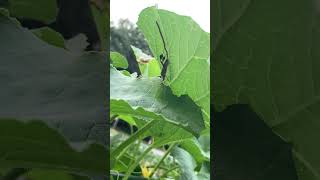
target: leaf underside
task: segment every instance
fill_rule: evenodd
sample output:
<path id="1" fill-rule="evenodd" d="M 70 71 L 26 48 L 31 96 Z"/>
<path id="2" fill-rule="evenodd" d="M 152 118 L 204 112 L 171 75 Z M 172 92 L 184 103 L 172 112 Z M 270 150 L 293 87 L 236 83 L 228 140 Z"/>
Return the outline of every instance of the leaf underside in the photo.
<path id="1" fill-rule="evenodd" d="M 287 141 L 293 144 L 293 154 L 296 160 L 296 166 L 300 180 L 320 180 L 320 158 L 318 154 L 320 147 L 317 142 L 319 137 L 320 98 L 320 53 L 319 49 L 320 39 L 319 9 L 314 0 L 302 1 L 247 1 L 243 0 L 238 7 L 232 2 L 229 9 L 227 1 L 216 1 L 217 20 L 215 26 L 221 27 L 214 29 L 216 37 L 214 51 L 214 84 L 213 97 L 216 108 L 223 110 L 227 105 L 244 103 L 250 105 L 257 114 L 279 135 Z"/>
<path id="2" fill-rule="evenodd" d="M 44 166 L 63 168 L 76 171 L 80 167 L 87 167 L 90 163 L 93 167 L 89 171 L 105 175 L 108 164 L 107 153 L 107 121 L 105 115 L 105 105 L 104 100 L 106 92 L 105 80 L 107 75 L 105 55 L 97 53 L 87 53 L 80 56 L 71 54 L 63 49 L 57 48 L 42 41 L 29 31 L 19 26 L 7 17 L 0 15 L 0 81 L 2 85 L 0 89 L 1 108 L 0 113 L 0 128 L 8 127 L 0 131 L 1 136 L 0 144 L 6 146 L 0 150 L 0 165 L 35 167 Z M 69 157 L 74 160 L 62 161 L 63 157 Z M 62 152 L 50 152 L 61 148 Z M 96 167 L 91 162 L 97 161 Z M 35 131 L 40 137 L 36 138 Z M 38 127 L 34 127 L 34 120 Z M 94 148 L 88 152 L 84 151 Z M 41 161 L 46 158 L 46 162 Z"/>

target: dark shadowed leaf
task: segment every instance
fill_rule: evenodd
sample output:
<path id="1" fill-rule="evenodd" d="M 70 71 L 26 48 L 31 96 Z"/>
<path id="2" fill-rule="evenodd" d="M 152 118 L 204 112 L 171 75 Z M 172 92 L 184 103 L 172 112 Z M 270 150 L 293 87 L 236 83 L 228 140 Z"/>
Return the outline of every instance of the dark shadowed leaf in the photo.
<path id="1" fill-rule="evenodd" d="M 234 180 L 234 179 L 241 180 L 298 180 L 291 151 L 292 150 L 292 146 L 284 141 L 271 130 L 247 105 L 234 105 L 219 113 L 214 113 L 215 119 L 213 133 L 214 131 L 213 142 L 213 175 L 213 179 Z"/>
<path id="2" fill-rule="evenodd" d="M 299 174 L 300 180 L 311 180 L 320 179 L 320 146 L 317 142 L 320 136 L 320 112 L 320 53 L 319 49 L 320 43 L 319 2 L 314 0 L 300 1 L 292 1 L 288 0 L 280 1 L 273 0 L 269 1 L 249 1 L 240 7 L 245 7 L 244 11 L 235 10 L 233 15 L 228 15 L 229 17 L 234 16 L 235 21 L 231 24 L 225 19 L 219 24 L 230 24 L 228 29 L 224 31 L 214 49 L 214 80 L 213 99 L 216 107 L 220 110 L 231 104 L 249 104 L 269 127 L 286 141 L 293 144 L 293 155 L 295 156 L 297 169 L 304 169 Z M 228 8 L 242 3 L 232 3 L 223 7 L 217 6 L 214 11 L 219 11 L 223 14 L 229 14 L 233 12 Z"/>
<path id="3" fill-rule="evenodd" d="M 81 169 L 105 175 L 108 164 L 106 145 L 107 141 L 107 123 L 104 103 L 106 88 L 105 82 L 106 76 L 106 56 L 96 53 L 88 53 L 81 55 L 74 55 L 62 49 L 50 45 L 39 39 L 31 32 L 18 26 L 7 17 L 0 15 L 0 81 L 1 85 L 0 92 L 0 124 L 1 132 L 0 164 L 12 167 L 46 167 L 59 168 L 77 171 Z"/>

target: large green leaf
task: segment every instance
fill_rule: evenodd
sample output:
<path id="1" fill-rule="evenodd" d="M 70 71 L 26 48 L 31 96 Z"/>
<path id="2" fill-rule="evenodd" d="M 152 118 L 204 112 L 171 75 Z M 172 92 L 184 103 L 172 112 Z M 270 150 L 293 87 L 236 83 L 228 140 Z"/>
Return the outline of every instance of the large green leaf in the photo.
<path id="1" fill-rule="evenodd" d="M 199 135 L 204 128 L 204 123 L 203 123 L 200 110 L 187 96 L 177 97 L 173 95 L 169 88 L 168 88 L 161 83 L 161 79 L 157 77 L 153 78 L 141 78 L 129 77 L 122 74 L 114 68 L 111 67 L 110 74 L 110 108 L 112 114 L 125 114 L 133 116 L 139 119 L 148 120 L 156 119 L 155 120 L 167 121 L 183 128 L 191 132 L 196 135 Z"/>
<path id="2" fill-rule="evenodd" d="M 201 29 L 200 26 L 189 17 L 185 16 L 181 16 L 165 10 L 160 10 L 155 7 L 151 7 L 143 10 L 140 14 L 139 19 L 137 24 L 142 31 L 147 40 L 154 57 L 160 61 L 160 55 L 162 54 L 166 56 L 164 45 L 157 24 L 158 23 L 162 33 L 168 53 L 169 64 L 166 75 L 165 84 L 169 86 L 174 94 L 179 96 L 184 95 L 188 95 L 196 104 L 202 108 L 204 117 L 209 125 L 210 109 L 210 65 L 209 61 L 210 41 L 210 35 Z"/>
<path id="3" fill-rule="evenodd" d="M 87 53 L 80 56 L 71 54 L 63 49 L 57 48 L 42 41 L 29 31 L 20 27 L 5 16 L 0 15 L 0 81 L 2 85 L 0 89 L 1 108 L 0 112 L 1 142 L 0 152 L 1 156 L 0 165 L 5 165 L 21 167 L 36 167 L 43 166 L 79 170 L 79 167 L 88 167 L 88 171 L 95 171 L 95 173 L 106 174 L 108 163 L 106 146 L 107 142 L 107 124 L 104 103 L 106 88 L 105 84 L 107 63 L 104 55 L 96 53 Z M 33 119 L 38 121 L 39 125 L 32 124 Z M 52 133 L 48 127 L 55 129 Z M 60 139 L 63 135 L 65 142 Z M 72 158 L 67 160 L 62 158 Z"/>
<path id="4" fill-rule="evenodd" d="M 149 130 L 143 135 L 144 137 L 151 136 L 154 138 L 153 146 L 160 146 L 165 144 L 169 144 L 175 142 L 181 142 L 189 139 L 193 136 L 183 129 L 178 126 L 166 121 L 162 121 L 161 123 L 157 123 L 151 126 Z M 153 58 L 145 54 L 139 49 L 133 46 L 132 47 L 134 52 L 137 59 L 143 59 L 140 61 L 146 61 L 144 65 L 140 64 L 139 65 L 141 72 L 146 73 L 146 77 L 153 77 L 148 70 L 154 70 L 154 66 L 149 66 L 150 61 L 154 60 Z M 122 114 L 118 117 L 130 124 L 134 124 L 138 126 L 138 128 L 142 128 L 148 121 L 143 120 L 131 117 L 132 113 L 124 112 L 124 109 L 122 109 L 125 105 L 120 109 L 111 109 L 112 112 L 116 112 Z M 122 56 L 119 53 L 111 52 L 110 56 L 114 66 L 120 67 L 121 62 L 127 62 L 127 60 Z M 149 117 L 153 115 L 151 112 L 149 116 L 148 115 L 148 119 L 153 119 Z M 156 65 L 158 68 L 158 62 L 155 61 Z M 132 115 L 136 117 L 138 114 Z M 126 106 L 130 109 L 132 107 Z M 156 116 L 153 118 L 157 118 Z M 116 106 L 111 106 L 114 107 Z"/>
<path id="5" fill-rule="evenodd" d="M 222 109 L 229 104 L 248 103 L 273 130 L 284 139 L 294 145 L 293 154 L 296 159 L 296 165 L 300 180 L 307 180 L 320 179 L 320 146 L 317 142 L 320 135 L 320 113 L 320 60 L 320 41 L 319 6 L 314 0 L 300 1 L 291 1 L 287 0 L 281 1 L 272 0 L 270 1 L 250 1 L 245 11 L 239 14 L 236 22 L 222 35 L 214 51 L 214 102 L 217 108 Z M 215 11 L 229 11 L 216 6 Z"/>

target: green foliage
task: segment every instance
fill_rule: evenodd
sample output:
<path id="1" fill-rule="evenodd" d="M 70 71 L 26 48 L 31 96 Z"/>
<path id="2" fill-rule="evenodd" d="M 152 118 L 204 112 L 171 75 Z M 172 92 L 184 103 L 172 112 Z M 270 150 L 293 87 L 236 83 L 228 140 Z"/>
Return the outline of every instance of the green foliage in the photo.
<path id="1" fill-rule="evenodd" d="M 195 105 L 192 102 L 188 97 L 184 97 L 178 98 L 171 93 L 170 89 L 162 85 L 160 78 L 138 78 L 125 76 L 113 68 L 111 68 L 110 73 L 110 110 L 112 114 L 129 114 L 134 117 L 148 121 L 154 119 L 167 121 L 177 125 L 197 135 L 203 130 L 204 126 L 203 121 L 201 121 L 201 110 Z"/>
<path id="2" fill-rule="evenodd" d="M 123 120 L 127 120 L 130 125 L 134 125 L 139 129 L 132 133 L 126 140 L 119 144 L 114 146 L 111 151 L 112 162 L 111 166 L 113 172 L 121 169 L 116 169 L 118 163 L 131 161 L 127 167 L 121 166 L 124 179 L 134 175 L 133 170 L 141 172 L 144 177 L 155 178 L 185 178 L 198 180 L 201 174 L 202 179 L 210 179 L 209 173 L 203 168 L 204 164 L 210 160 L 209 151 L 210 138 L 204 137 L 209 128 L 209 120 L 210 116 L 203 116 L 203 114 L 208 114 L 209 106 L 209 85 L 209 34 L 204 32 L 192 19 L 152 7 L 146 9 L 141 12 L 138 24 L 148 41 L 151 49 L 155 57 L 145 54 L 141 49 L 131 46 L 139 66 L 140 76 L 133 74 L 129 76 L 125 75 L 113 67 L 111 67 L 110 74 L 111 88 L 110 86 L 110 111 L 112 115 L 126 116 Z M 175 38 L 170 40 L 166 39 L 169 50 L 172 55 L 169 56 L 170 62 L 168 66 L 170 74 L 164 81 L 159 77 L 163 68 L 159 58 L 160 54 L 164 52 L 163 43 L 156 25 L 156 20 L 161 13 L 161 29 L 165 29 L 166 37 L 178 37 L 180 27 L 188 29 L 181 34 L 187 38 L 191 38 L 191 33 L 196 33 L 196 39 L 190 39 L 190 41 L 200 41 L 200 45 L 190 46 L 185 46 L 185 44 L 180 44 L 180 40 Z M 151 166 L 150 170 L 144 166 L 147 157 L 151 151 L 168 145 L 169 147 L 157 162 L 151 161 Z M 132 148 L 135 143 L 140 141 L 146 137 L 152 137 L 152 143 L 139 153 L 132 153 Z M 180 49 L 182 54 L 190 54 L 190 59 L 183 65 L 189 68 L 177 67 L 179 61 L 184 62 L 184 57 L 176 58 Z M 173 19 L 182 26 L 169 29 L 172 24 L 167 23 L 163 23 Z M 169 168 L 165 169 L 161 165 L 165 160 L 172 158 L 176 160 L 168 164 Z M 111 59 L 114 58 L 113 62 L 123 61 L 123 57 L 111 55 Z M 133 154 L 132 159 L 123 159 L 128 153 Z M 202 73 L 192 74 L 196 71 L 189 71 L 192 69 L 202 71 Z M 170 84 L 170 78 L 174 78 L 177 83 Z M 179 152 L 172 154 L 173 149 L 178 149 Z M 141 170 L 135 169 L 140 164 Z M 190 75 L 196 75 L 195 79 Z M 177 145 L 181 147 L 172 148 Z M 200 96 L 201 92 L 205 93 Z M 204 147 L 200 144 L 203 143 Z"/>
<path id="3" fill-rule="evenodd" d="M 139 17 L 138 25 L 144 34 L 156 59 L 160 61 L 160 55 L 162 54 L 167 57 L 169 64 L 165 80 L 165 84 L 171 88 L 174 94 L 178 96 L 187 95 L 198 105 L 202 108 L 203 114 L 207 124 L 209 126 L 210 112 L 210 68 L 209 57 L 210 47 L 209 43 L 210 39 L 210 35 L 200 28 L 200 26 L 189 17 L 181 16 L 171 12 L 151 7 L 142 11 Z M 158 22 L 160 30 L 163 34 L 164 42 L 167 47 L 168 54 L 166 54 L 161 36 L 157 24 Z"/>
<path id="4" fill-rule="evenodd" d="M 107 125 L 104 115 L 105 80 L 107 63 L 105 54 L 96 52 L 73 54 L 61 48 L 53 46 L 38 38 L 36 34 L 51 44 L 55 42 L 62 43 L 61 35 L 46 28 L 38 29 L 31 31 L 20 26 L 14 18 L 9 17 L 3 10 L 0 14 L 0 57 L 1 73 L 0 83 L 4 85 L 0 90 L 1 107 L 0 114 L 0 168 L 21 168 L 53 169 L 85 175 L 106 176 L 108 167 L 107 135 L 106 131 Z"/>
<path id="5" fill-rule="evenodd" d="M 295 159 L 297 172 L 300 180 L 314 180 L 319 179 L 320 156 L 318 154 L 320 147 L 316 142 L 319 137 L 319 109 L 320 81 L 319 60 L 320 54 L 318 49 L 320 40 L 319 8 L 314 1 L 257 1 L 253 2 L 244 0 L 238 2 L 216 1 L 215 11 L 217 16 L 214 32 L 216 38 L 214 44 L 214 90 L 213 95 L 215 106 L 219 111 L 232 104 L 249 104 L 253 109 L 272 130 L 286 141 L 292 143 L 293 147 L 292 154 Z"/>

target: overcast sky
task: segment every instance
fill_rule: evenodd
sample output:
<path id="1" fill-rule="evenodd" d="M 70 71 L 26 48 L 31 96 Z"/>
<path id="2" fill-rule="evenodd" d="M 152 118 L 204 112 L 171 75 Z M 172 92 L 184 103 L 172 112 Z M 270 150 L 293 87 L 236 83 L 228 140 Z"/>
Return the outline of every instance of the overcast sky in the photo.
<path id="1" fill-rule="evenodd" d="M 119 19 L 128 19 L 135 24 L 137 22 L 140 11 L 147 7 L 153 6 L 153 5 L 157 4 L 159 9 L 164 9 L 175 12 L 175 13 L 183 15 L 191 16 L 205 31 L 210 32 L 210 0 L 111 0 L 110 5 L 110 9 L 111 21 L 117 23 Z"/>

